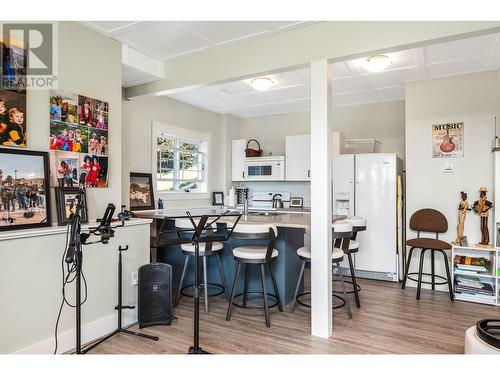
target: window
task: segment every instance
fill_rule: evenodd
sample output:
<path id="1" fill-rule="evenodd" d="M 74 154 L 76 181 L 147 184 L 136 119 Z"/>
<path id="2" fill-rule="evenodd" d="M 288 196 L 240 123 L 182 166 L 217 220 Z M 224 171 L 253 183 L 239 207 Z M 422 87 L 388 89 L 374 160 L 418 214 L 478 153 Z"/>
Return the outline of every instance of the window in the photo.
<path id="1" fill-rule="evenodd" d="M 191 192 L 206 193 L 206 175 L 205 171 L 206 155 L 206 142 L 199 140 L 189 140 L 174 136 L 160 133 L 156 138 L 157 151 L 156 164 L 156 185 L 158 191 L 169 192 Z"/>

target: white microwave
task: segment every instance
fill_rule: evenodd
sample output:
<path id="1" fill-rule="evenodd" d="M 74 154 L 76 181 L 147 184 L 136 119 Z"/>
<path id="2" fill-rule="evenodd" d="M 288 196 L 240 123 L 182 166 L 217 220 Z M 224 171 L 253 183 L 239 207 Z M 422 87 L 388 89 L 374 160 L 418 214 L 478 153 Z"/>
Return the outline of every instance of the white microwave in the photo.
<path id="1" fill-rule="evenodd" d="M 267 157 L 249 157 L 245 159 L 245 164 L 244 179 L 257 181 L 258 180 L 285 180 L 285 160 L 284 156 L 269 156 Z"/>

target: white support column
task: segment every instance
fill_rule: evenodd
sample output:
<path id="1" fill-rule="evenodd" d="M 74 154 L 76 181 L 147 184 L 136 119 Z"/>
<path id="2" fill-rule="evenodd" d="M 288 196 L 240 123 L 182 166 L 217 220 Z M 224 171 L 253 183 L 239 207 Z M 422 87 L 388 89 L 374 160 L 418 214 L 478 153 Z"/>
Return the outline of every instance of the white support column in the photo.
<path id="1" fill-rule="evenodd" d="M 327 60 L 319 60 L 310 63 L 311 89 L 311 254 L 311 335 L 327 338 L 332 334 L 332 282 L 331 259 L 332 236 L 331 229 L 332 211 L 331 207 L 332 191 L 332 135 L 331 116 L 332 104 L 331 95 L 332 67 Z"/>

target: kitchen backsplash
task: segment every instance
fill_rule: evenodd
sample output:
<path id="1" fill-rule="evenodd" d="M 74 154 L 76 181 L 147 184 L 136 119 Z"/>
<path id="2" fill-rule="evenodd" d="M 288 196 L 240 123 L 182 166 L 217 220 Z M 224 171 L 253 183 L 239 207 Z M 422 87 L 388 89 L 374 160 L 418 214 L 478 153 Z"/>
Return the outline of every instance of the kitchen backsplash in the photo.
<path id="1" fill-rule="evenodd" d="M 243 182 L 243 185 L 249 188 L 250 193 L 257 191 L 281 191 L 290 192 L 292 197 L 303 197 L 304 201 L 304 207 L 310 207 L 310 182 L 274 181 L 260 181 L 258 182 Z M 239 183 L 237 182 L 233 182 L 233 186 L 236 188 Z"/>

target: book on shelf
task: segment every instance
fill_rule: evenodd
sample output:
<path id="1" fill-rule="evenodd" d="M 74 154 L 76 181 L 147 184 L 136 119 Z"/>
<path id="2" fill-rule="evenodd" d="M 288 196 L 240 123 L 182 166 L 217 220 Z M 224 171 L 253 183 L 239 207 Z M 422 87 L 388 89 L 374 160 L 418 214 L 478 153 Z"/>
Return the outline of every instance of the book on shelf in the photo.
<path id="1" fill-rule="evenodd" d="M 456 292 L 469 294 L 473 295 L 474 294 L 478 295 L 495 296 L 495 291 L 493 286 L 490 282 L 482 281 L 477 277 L 466 275 L 456 275 L 454 284 Z"/>
<path id="2" fill-rule="evenodd" d="M 455 255 L 454 260 L 454 268 L 462 273 L 472 274 L 476 274 L 485 273 L 489 272 L 489 268 L 491 261 L 484 257 L 474 257 L 458 255 Z"/>

